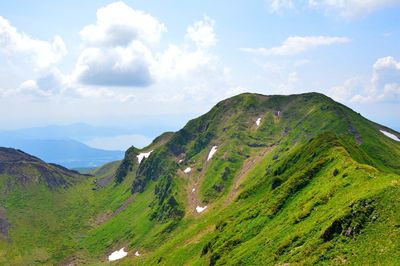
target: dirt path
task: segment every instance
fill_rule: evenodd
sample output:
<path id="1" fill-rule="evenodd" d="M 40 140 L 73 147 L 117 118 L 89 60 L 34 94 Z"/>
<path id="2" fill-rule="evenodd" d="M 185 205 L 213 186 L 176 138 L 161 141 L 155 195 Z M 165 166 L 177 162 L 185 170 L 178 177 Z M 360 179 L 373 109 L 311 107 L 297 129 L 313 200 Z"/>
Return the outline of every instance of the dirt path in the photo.
<path id="1" fill-rule="evenodd" d="M 99 225 L 104 223 L 107 221 L 120 213 L 128 207 L 128 205 L 134 201 L 135 195 L 132 195 L 126 199 L 121 205 L 121 206 L 116 209 L 115 211 L 111 212 L 103 213 L 94 218 L 93 222 L 95 225 Z"/>
<path id="2" fill-rule="evenodd" d="M 187 190 L 187 195 L 188 209 L 185 215 L 199 215 L 196 211 L 196 206 L 202 206 L 203 208 L 203 203 L 200 201 L 199 196 L 200 185 L 204 178 L 208 163 L 207 160 L 204 164 L 200 173 L 195 172 L 197 171 L 192 166 L 192 171 L 187 174 L 180 170 L 178 175 L 188 179 Z M 268 147 L 260 149 L 248 159 L 244 163 L 240 171 L 236 176 L 233 182 L 232 188 L 227 197 L 225 201 L 224 206 L 226 206 L 232 202 L 235 198 L 240 190 L 240 186 L 244 178 L 251 169 L 264 158 L 264 156 L 275 147 Z"/>
<path id="3" fill-rule="evenodd" d="M 194 214 L 195 212 L 196 214 L 195 209 L 198 205 L 198 192 L 199 188 L 198 175 L 194 174 L 192 172 L 188 174 L 188 176 L 189 180 L 187 189 L 188 197 L 189 208 L 188 213 Z"/>
<path id="4" fill-rule="evenodd" d="M 198 206 L 203 206 L 201 201 L 199 199 L 199 195 L 200 185 L 202 181 L 204 178 L 205 172 L 207 168 L 207 161 L 202 168 L 201 172 L 197 174 L 194 169 L 189 173 L 188 174 L 184 174 L 188 179 L 188 185 L 187 189 L 188 195 L 188 203 L 189 209 L 187 213 L 187 214 L 196 215 L 198 214 L 196 210 L 197 205 Z"/>
<path id="5" fill-rule="evenodd" d="M 194 243 L 198 243 L 201 239 L 203 237 L 207 234 L 213 232 L 215 228 L 215 226 L 214 225 L 210 225 L 199 232 L 188 239 L 184 240 L 183 244 L 186 245 L 192 244 Z"/>
<path id="6" fill-rule="evenodd" d="M 197 213 L 196 208 L 198 206 L 204 207 L 203 202 L 200 201 L 199 197 L 200 185 L 202 184 L 209 162 L 205 156 L 205 160 L 202 169 L 199 173 L 197 172 L 195 167 L 191 166 L 192 170 L 191 172 L 187 174 L 180 170 L 179 175 L 183 176 L 188 179 L 187 192 L 188 212 L 187 210 L 186 215 L 198 215 L 201 213 Z M 203 211 L 206 212 L 207 210 Z"/>
<path id="7" fill-rule="evenodd" d="M 226 206 L 232 202 L 235 198 L 240 190 L 240 186 L 243 180 L 249 171 L 258 163 L 263 159 L 265 155 L 273 149 L 273 147 L 268 147 L 266 148 L 260 149 L 255 155 L 251 157 L 244 161 L 243 165 L 240 171 L 236 176 L 233 182 L 232 188 L 230 192 L 227 197 L 224 205 Z"/>

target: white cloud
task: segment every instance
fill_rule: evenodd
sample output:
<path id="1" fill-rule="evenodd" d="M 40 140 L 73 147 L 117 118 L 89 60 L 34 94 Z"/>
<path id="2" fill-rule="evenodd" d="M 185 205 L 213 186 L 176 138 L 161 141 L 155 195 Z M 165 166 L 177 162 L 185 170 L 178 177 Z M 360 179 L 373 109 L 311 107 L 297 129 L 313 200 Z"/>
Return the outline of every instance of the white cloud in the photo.
<path id="1" fill-rule="evenodd" d="M 368 80 L 358 77 L 347 80 L 343 85 L 332 88 L 331 93 L 334 98 L 345 101 L 361 103 L 383 102 L 394 103 L 400 103 L 400 62 L 388 55 L 387 57 L 379 58 L 372 67 L 372 77 Z"/>
<path id="2" fill-rule="evenodd" d="M 217 40 L 216 35 L 214 31 L 214 27 L 215 21 L 210 18 L 206 16 L 204 16 L 203 20 L 198 21 L 196 22 L 192 25 L 188 27 L 186 37 L 187 38 L 193 41 L 197 46 L 202 47 L 208 47 L 213 46 L 216 44 Z"/>
<path id="3" fill-rule="evenodd" d="M 213 49 L 217 42 L 217 35 L 214 29 L 216 21 L 206 16 L 190 24 L 183 33 L 181 42 L 171 43 L 162 43 L 161 37 L 166 28 L 157 18 L 119 2 L 105 6 L 98 11 L 96 22 L 83 28 L 81 32 L 81 50 L 73 70 L 67 74 L 63 74 L 53 67 L 41 72 L 38 78 L 29 78 L 16 89 L 0 91 L 1 102 L 7 101 L 6 97 L 18 102 L 29 102 L 31 106 L 46 101 L 46 106 L 65 106 L 54 112 L 68 117 L 76 115 L 68 113 L 72 108 L 86 115 L 100 117 L 99 113 L 109 116 L 118 114 L 124 116 L 131 114 L 166 114 L 188 112 L 204 112 L 215 102 L 245 89 L 230 82 L 230 70 L 223 67 Z M 131 90 L 135 86 L 147 86 L 146 90 Z M 150 27 L 144 23 L 149 21 L 154 25 Z M 105 109 L 100 111 L 99 107 Z"/>
<path id="4" fill-rule="evenodd" d="M 79 57 L 73 76 L 76 81 L 84 85 L 109 86 L 144 87 L 166 79 L 175 79 L 199 71 L 203 68 L 213 67 L 212 62 L 214 58 L 209 49 L 216 44 L 217 38 L 214 29 L 215 21 L 206 16 L 201 20 L 195 22 L 188 27 L 182 45 L 169 44 L 163 52 L 155 52 L 154 46 L 159 43 L 162 33 L 166 31 L 166 27 L 154 17 L 141 11 L 135 10 L 120 1 L 99 9 L 97 13 L 97 20 L 95 24 L 84 27 L 81 33 L 84 48 Z"/>
<path id="5" fill-rule="evenodd" d="M 96 88 L 88 86 L 82 86 L 76 85 L 63 91 L 63 96 L 66 96 L 85 99 L 100 99 L 105 100 L 110 102 L 125 103 L 137 99 L 137 97 L 132 93 L 124 91 L 119 91 L 107 88 L 101 87 Z"/>
<path id="6" fill-rule="evenodd" d="M 212 59 L 212 55 L 206 50 L 200 49 L 191 49 L 184 46 L 183 47 L 172 44 L 162 53 L 157 56 L 157 61 L 154 67 L 154 72 L 156 76 L 160 79 L 174 79 L 186 75 L 187 73 L 194 72 L 198 70 L 203 67 L 211 67 L 208 65 Z"/>
<path id="7" fill-rule="evenodd" d="M 153 56 L 151 50 L 148 45 L 153 45 L 158 43 L 161 37 L 162 33 L 166 31 L 166 27 L 154 17 L 141 11 L 132 8 L 122 2 L 115 2 L 99 9 L 97 12 L 97 19 L 95 24 L 84 27 L 80 33 L 84 48 L 78 60 L 74 75 L 75 79 L 83 84 L 92 85 L 141 87 L 150 85 L 153 81 L 151 71 Z"/>
<path id="8" fill-rule="evenodd" d="M 285 9 L 293 9 L 295 6 L 295 4 L 293 0 L 267 0 L 266 2 L 269 7 L 270 11 L 278 13 Z"/>
<path id="9" fill-rule="evenodd" d="M 351 40 L 345 37 L 318 36 L 291 36 L 286 39 L 282 44 L 282 45 L 270 48 L 241 48 L 242 51 L 246 52 L 259 54 L 269 56 L 282 56 L 298 54 L 321 46 L 326 46 L 336 44 L 342 44 L 347 43 Z"/>
<path id="10" fill-rule="evenodd" d="M 336 86 L 332 87 L 329 91 L 330 96 L 331 96 L 336 100 L 340 101 L 347 102 L 356 94 L 360 93 L 364 90 L 365 86 L 368 82 L 365 78 L 361 77 L 355 77 L 348 79 L 341 85 Z"/>
<path id="11" fill-rule="evenodd" d="M 17 96 L 15 97 L 24 96 L 32 96 L 42 98 L 47 98 L 54 95 L 59 94 L 67 85 L 67 78 L 56 68 L 54 68 L 49 70 L 46 74 L 41 76 L 36 80 L 32 79 L 27 80 L 21 83 L 18 88 L 14 89 L 5 90 L 3 97 L 9 96 Z"/>
<path id="12" fill-rule="evenodd" d="M 105 48 L 93 47 L 84 49 L 80 55 L 76 67 L 74 75 L 79 82 L 90 85 L 109 86 L 136 86 L 138 87 L 147 86 L 152 83 L 152 79 L 150 71 L 152 56 L 150 50 L 140 42 L 134 41 L 127 47 L 119 47 Z"/>
<path id="13" fill-rule="evenodd" d="M 170 44 L 165 51 L 156 55 L 154 64 L 152 71 L 155 77 L 159 80 L 166 79 L 170 80 L 186 76 L 190 73 L 206 72 L 215 67 L 216 56 L 213 55 L 210 50 L 217 42 L 217 38 L 214 29 L 215 21 L 206 16 L 201 20 L 194 22 L 193 25 L 188 26 L 184 43 L 180 45 Z"/>
<path id="14" fill-rule="evenodd" d="M 130 101 L 136 98 L 133 93 L 128 91 L 111 89 L 103 87 L 96 87 L 84 85 L 75 82 L 71 76 L 62 74 L 57 68 L 53 68 L 38 78 L 27 80 L 21 83 L 18 88 L 14 89 L 3 90 L 3 93 L 0 93 L 0 97 L 14 97 L 16 98 L 33 97 L 38 99 L 51 101 L 63 99 L 105 99 L 108 101 L 123 103 Z"/>
<path id="15" fill-rule="evenodd" d="M 11 25 L 9 21 L 0 16 L 0 51 L 10 58 L 21 58 L 27 57 L 36 70 L 47 68 L 61 60 L 66 55 L 67 51 L 65 44 L 60 36 L 55 36 L 51 42 L 36 39 L 32 38 L 25 33 L 19 31 Z"/>
<path id="16" fill-rule="evenodd" d="M 382 9 L 396 6 L 400 5 L 400 0 L 301 0 L 297 1 L 291 0 L 267 0 L 267 4 L 270 11 L 281 14 L 284 10 L 293 9 L 305 8 L 315 10 L 319 10 L 323 12 L 328 15 L 335 14 L 343 18 L 351 19 L 367 15 L 374 12 Z"/>
<path id="17" fill-rule="evenodd" d="M 84 142 L 86 144 L 94 148 L 109 150 L 126 150 L 133 145 L 138 148 L 143 148 L 151 143 L 152 139 L 143 135 L 134 134 L 132 135 L 121 135 L 109 137 L 97 137 Z"/>
<path id="18" fill-rule="evenodd" d="M 326 12 L 336 11 L 341 17 L 352 18 L 363 16 L 373 12 L 381 9 L 395 6 L 400 4 L 400 0 L 308 0 L 309 7 L 314 8 L 322 9 Z"/>
<path id="19" fill-rule="evenodd" d="M 99 9 L 96 14 L 97 20 L 95 24 L 84 27 L 80 33 L 82 39 L 87 46 L 99 46 L 103 45 L 114 46 L 129 46 L 132 41 L 137 40 L 149 43 L 157 43 L 160 39 L 162 33 L 167 31 L 166 27 L 154 17 L 139 10 L 134 9 L 122 2 L 115 2 Z"/>

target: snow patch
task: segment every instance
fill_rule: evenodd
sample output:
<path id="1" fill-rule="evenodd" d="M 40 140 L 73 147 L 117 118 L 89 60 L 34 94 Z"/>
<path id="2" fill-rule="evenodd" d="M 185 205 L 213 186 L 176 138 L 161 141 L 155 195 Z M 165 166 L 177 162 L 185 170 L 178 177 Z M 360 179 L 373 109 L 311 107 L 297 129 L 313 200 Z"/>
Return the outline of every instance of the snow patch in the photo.
<path id="1" fill-rule="evenodd" d="M 211 159 L 216 152 L 217 150 L 217 146 L 213 146 L 209 153 L 207 160 L 208 161 Z"/>
<path id="2" fill-rule="evenodd" d="M 141 163 L 141 162 L 144 158 L 148 158 L 153 151 L 152 149 L 150 152 L 145 153 L 141 153 L 138 155 L 137 156 L 139 164 Z"/>
<path id="3" fill-rule="evenodd" d="M 109 255 L 108 259 L 109 261 L 113 261 L 118 260 L 126 256 L 128 253 L 124 251 L 124 248 L 119 249 L 121 250 L 115 251 Z"/>
<path id="4" fill-rule="evenodd" d="M 204 211 L 207 207 L 207 206 L 202 207 L 198 206 L 196 208 L 197 213 L 200 213 Z"/>
<path id="5" fill-rule="evenodd" d="M 137 257 L 138 257 L 142 254 L 140 254 L 139 251 L 136 251 L 134 255 Z"/>
<path id="6" fill-rule="evenodd" d="M 379 131 L 388 137 L 396 141 L 400 142 L 400 139 L 395 135 L 386 131 L 382 130 Z"/>
<path id="7" fill-rule="evenodd" d="M 190 173 L 192 169 L 190 168 L 192 167 L 187 167 L 184 171 L 184 173 Z"/>
<path id="8" fill-rule="evenodd" d="M 261 122 L 261 118 L 258 118 L 256 121 L 256 125 L 259 126 Z"/>

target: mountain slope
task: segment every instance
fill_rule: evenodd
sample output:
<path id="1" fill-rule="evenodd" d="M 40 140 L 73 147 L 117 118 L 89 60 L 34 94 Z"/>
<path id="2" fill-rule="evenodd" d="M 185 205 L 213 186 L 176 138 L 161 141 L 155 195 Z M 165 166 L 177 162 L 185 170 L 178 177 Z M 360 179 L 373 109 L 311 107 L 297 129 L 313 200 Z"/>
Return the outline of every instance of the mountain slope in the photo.
<path id="1" fill-rule="evenodd" d="M 322 264 L 369 264 L 396 265 L 400 259 L 400 210 L 399 206 L 400 154 L 400 142 L 388 137 L 387 132 L 399 137 L 400 133 L 370 121 L 346 107 L 321 94 L 309 93 L 289 96 L 267 96 L 255 94 L 242 94 L 220 102 L 206 114 L 190 121 L 179 132 L 163 134 L 142 151 L 133 147 L 126 152 L 124 161 L 111 163 L 93 172 L 96 176 L 65 189 L 64 196 L 74 198 L 78 189 L 81 197 L 86 203 L 78 207 L 67 200 L 60 205 L 70 212 L 70 219 L 75 220 L 79 210 L 84 216 L 75 225 L 72 238 L 56 234 L 58 241 L 69 244 L 69 248 L 56 256 L 48 245 L 41 247 L 50 255 L 46 262 L 84 263 L 96 265 L 108 263 L 107 258 L 111 252 L 124 248 L 129 255 L 114 263 L 122 265 L 281 265 L 288 263 L 295 265 Z M 6 215 L 17 212 L 18 208 L 5 207 Z M 18 255 L 9 255 L 9 261 L 17 261 Z M 31 244 L 39 241 L 30 238 Z"/>
<path id="2" fill-rule="evenodd" d="M 258 264 L 267 261 L 269 265 L 288 262 L 301 263 L 330 263 L 339 262 L 356 263 L 360 261 L 393 263 L 398 260 L 398 242 L 389 240 L 398 237 L 398 184 L 400 165 L 400 144 L 381 133 L 382 129 L 398 136 L 397 132 L 369 121 L 346 107 L 320 94 L 313 93 L 291 96 L 268 96 L 249 94 L 240 95 L 221 102 L 205 115 L 191 121 L 181 130 L 169 137 L 163 145 L 148 147 L 142 150 L 130 149 L 123 161 L 130 166 L 125 177 L 121 173 L 115 186 L 131 184 L 134 200 L 121 212 L 90 232 L 86 246 L 94 258 L 104 256 L 104 251 L 111 251 L 109 244 L 103 246 L 99 240 L 107 238 L 115 249 L 124 246 L 130 250 L 130 256 L 119 263 L 176 265 L 185 264 Z M 387 247 L 378 252 L 366 244 L 371 241 Z M 151 151 L 150 156 L 139 163 L 136 156 Z M 212 147 L 216 147 L 216 152 L 211 159 L 207 160 Z M 388 238 L 378 238 L 373 232 L 378 230 Z M 133 256 L 136 249 L 144 253 L 141 257 Z M 349 256 L 347 250 L 365 255 Z M 206 207 L 205 211 L 198 213 L 196 207 Z M 134 215 L 138 210 L 145 215 L 140 217 Z M 124 223 L 125 219 L 131 219 L 132 223 Z"/>
<path id="3" fill-rule="evenodd" d="M 89 185 L 83 185 L 89 183 L 90 176 L 85 176 L 61 166 L 47 163 L 35 157 L 18 150 L 7 148 L 0 148 L 0 265 L 27 265 L 47 263 L 62 258 L 64 254 L 70 252 L 79 230 L 74 231 L 78 228 L 85 228 L 85 223 L 90 217 L 91 213 L 81 213 L 81 206 L 89 204 L 90 194 Z"/>
<path id="4" fill-rule="evenodd" d="M 77 182 L 81 176 L 78 172 L 70 170 L 61 166 L 54 164 L 48 164 L 41 160 L 22 151 L 9 148 L 4 148 L 0 147 L 0 175 L 10 176 L 14 177 L 14 181 L 20 184 L 29 185 L 30 182 L 43 183 L 51 188 L 56 187 L 65 187 L 70 186 Z"/>

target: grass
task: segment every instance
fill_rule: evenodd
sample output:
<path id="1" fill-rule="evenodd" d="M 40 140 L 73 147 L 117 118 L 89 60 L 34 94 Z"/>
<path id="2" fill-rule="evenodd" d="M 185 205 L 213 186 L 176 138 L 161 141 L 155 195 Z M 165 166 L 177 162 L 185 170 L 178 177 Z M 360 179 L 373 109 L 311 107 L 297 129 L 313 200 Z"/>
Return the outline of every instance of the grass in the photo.
<path id="1" fill-rule="evenodd" d="M 280 265 L 287 263 L 294 265 L 376 265 L 396 265 L 400 263 L 400 214 L 399 201 L 400 145 L 379 132 L 380 126 L 367 120 L 349 109 L 322 95 L 313 93 L 293 96 L 268 96 L 245 94 L 222 101 L 206 114 L 189 122 L 181 131 L 165 134 L 143 150 L 155 149 L 153 153 L 138 166 L 136 159 L 137 149 L 131 148 L 122 164 L 114 162 L 92 172 L 95 176 L 66 189 L 49 190 L 45 185 L 22 186 L 17 183 L 10 185 L 11 176 L 0 177 L 0 187 L 3 191 L 0 203 L 7 211 L 7 218 L 12 225 L 10 235 L 12 242 L 0 241 L 0 264 L 51 264 L 70 261 L 92 265 L 108 264 L 106 258 L 113 251 L 125 246 L 129 253 L 128 257 L 111 264 L 128 265 Z M 207 210 L 200 214 L 188 214 L 190 206 L 187 200 L 191 182 L 199 181 L 198 201 L 207 204 Z M 208 153 L 213 145 L 218 145 L 218 151 L 210 161 L 206 161 Z M 112 177 L 105 187 L 97 187 L 94 182 Z M 179 172 L 189 166 L 193 169 L 189 176 Z M 258 117 L 262 118 L 259 128 L 254 124 Z M 140 258 L 133 255 L 136 250 L 141 252 Z"/>

